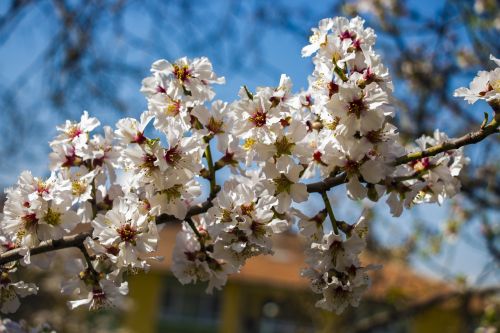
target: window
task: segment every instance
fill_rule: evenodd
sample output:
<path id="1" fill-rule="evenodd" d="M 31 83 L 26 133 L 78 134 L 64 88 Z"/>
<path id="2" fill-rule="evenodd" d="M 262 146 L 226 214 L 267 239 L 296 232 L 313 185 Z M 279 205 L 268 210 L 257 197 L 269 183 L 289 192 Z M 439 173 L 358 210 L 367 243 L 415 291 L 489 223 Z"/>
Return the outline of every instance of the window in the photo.
<path id="1" fill-rule="evenodd" d="M 259 333 L 314 333 L 314 328 L 309 318 L 306 317 L 300 312 L 298 307 L 294 305 L 291 299 L 286 302 L 279 302 L 271 300 L 266 301 L 262 306 L 261 314 L 259 324 Z"/>
<path id="2" fill-rule="evenodd" d="M 221 293 L 216 291 L 211 295 L 205 293 L 205 288 L 202 284 L 194 285 L 183 285 L 173 278 L 168 278 L 165 284 L 162 296 L 161 306 L 159 316 L 161 327 L 169 326 L 170 327 L 184 327 L 182 331 L 189 332 L 203 328 L 204 332 L 216 331 L 219 321 L 221 305 Z M 182 332 L 179 328 L 178 332 Z"/>

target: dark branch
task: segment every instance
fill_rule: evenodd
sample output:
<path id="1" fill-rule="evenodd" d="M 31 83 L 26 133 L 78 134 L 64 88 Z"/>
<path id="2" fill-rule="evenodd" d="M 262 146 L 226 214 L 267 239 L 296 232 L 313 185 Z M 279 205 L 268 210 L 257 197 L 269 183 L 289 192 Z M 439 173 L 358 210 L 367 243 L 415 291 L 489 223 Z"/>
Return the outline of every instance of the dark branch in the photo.
<path id="1" fill-rule="evenodd" d="M 418 152 L 409 153 L 396 159 L 393 165 L 400 165 L 426 157 L 436 155 L 443 152 L 457 149 L 464 146 L 480 142 L 481 141 L 490 135 L 497 133 L 500 125 L 500 113 L 496 113 L 495 118 L 489 124 L 474 132 L 471 132 L 459 138 L 454 139 Z"/>
<path id="2" fill-rule="evenodd" d="M 461 291 L 456 291 L 438 295 L 419 303 L 407 307 L 403 309 L 397 309 L 390 311 L 382 312 L 378 313 L 371 317 L 359 321 L 355 326 L 351 328 L 350 332 L 357 333 L 364 333 L 371 332 L 377 329 L 382 329 L 391 325 L 399 321 L 413 316 L 435 306 L 457 297 L 469 297 L 476 296 L 480 297 L 498 294 L 500 291 L 500 287 L 496 286 L 482 289 L 471 289 L 463 292 Z"/>
<path id="3" fill-rule="evenodd" d="M 39 245 L 30 249 L 30 254 L 31 256 L 52 251 L 57 250 L 73 247 L 79 248 L 86 238 L 91 236 L 91 231 L 63 237 L 59 239 L 49 240 L 41 242 Z M 23 258 L 22 252 L 23 252 L 21 248 L 17 248 L 0 254 L 0 265 L 2 265 L 14 261 L 19 260 Z"/>
<path id="4" fill-rule="evenodd" d="M 499 133 L 500 121 L 500 115 L 494 106 L 495 113 L 496 111 L 495 117 L 489 124 L 474 132 L 471 132 L 459 138 L 451 140 L 435 146 L 430 147 L 422 151 L 414 152 L 397 158 L 393 164 L 395 166 L 403 164 L 429 156 L 433 156 L 446 151 L 454 150 L 467 145 L 478 143 L 490 135 Z M 348 179 L 346 174 L 343 173 L 334 177 L 329 177 L 319 182 L 307 184 L 307 189 L 309 193 L 320 192 L 324 192 L 336 186 L 346 183 Z M 409 180 L 418 176 L 417 174 L 407 176 Z M 405 176 L 397 181 L 405 180 Z"/>
<path id="5" fill-rule="evenodd" d="M 80 249 L 86 238 L 92 236 L 92 230 L 64 237 L 58 239 L 50 240 L 41 242 L 39 245 L 30 249 L 30 254 L 31 256 L 62 249 L 75 247 Z M 19 260 L 23 258 L 22 249 L 18 248 L 0 254 L 0 265 L 2 265 L 14 261 Z M 211 198 L 201 204 L 191 207 L 186 215 L 186 219 L 205 212 L 212 206 Z M 162 214 L 156 218 L 156 223 L 160 224 L 172 222 L 173 223 L 183 222 L 172 215 Z"/>
<path id="6" fill-rule="evenodd" d="M 310 193 L 319 192 L 317 193 L 324 192 L 325 192 L 334 187 L 342 184 L 347 182 L 347 176 L 346 172 L 341 174 L 334 177 L 329 177 L 321 181 L 309 184 L 307 184 L 307 191 Z"/>

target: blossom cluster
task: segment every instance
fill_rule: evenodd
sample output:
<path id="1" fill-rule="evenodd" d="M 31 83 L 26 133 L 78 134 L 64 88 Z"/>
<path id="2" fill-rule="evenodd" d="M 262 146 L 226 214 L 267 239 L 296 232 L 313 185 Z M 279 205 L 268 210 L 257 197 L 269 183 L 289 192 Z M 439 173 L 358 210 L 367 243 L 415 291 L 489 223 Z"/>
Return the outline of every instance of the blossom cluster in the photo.
<path id="1" fill-rule="evenodd" d="M 367 218 L 364 213 L 356 224 L 351 226 L 345 238 L 332 232 L 327 233 L 317 242 L 312 241 L 310 247 L 306 252 L 306 261 L 309 267 L 303 270 L 302 275 L 310 279 L 311 285 L 313 292 L 324 295 L 322 299 L 315 304 L 319 307 L 330 311 L 334 310 L 338 313 L 342 313 L 348 305 L 357 306 L 361 297 L 363 292 L 369 287 L 370 281 L 367 271 L 376 267 L 370 266 L 363 267 L 360 262 L 359 255 L 366 246 L 365 238 L 368 230 L 367 223 Z"/>
<path id="2" fill-rule="evenodd" d="M 415 146 L 404 147 L 399 140 L 397 129 L 391 122 L 394 112 L 392 101 L 393 85 L 387 69 L 374 49 L 376 34 L 358 17 L 351 19 L 336 17 L 320 21 L 301 55 L 313 57 L 314 68 L 307 90 L 293 94 L 291 78 L 283 74 L 277 87 L 258 87 L 252 92 L 245 86 L 240 89 L 238 99 L 231 103 L 216 100 L 213 85 L 224 83 L 224 77 L 217 77 L 208 58 L 181 58 L 174 62 L 159 60 L 153 63 L 150 76 L 143 80 L 141 89 L 149 107 L 138 118 L 125 118 L 118 121 L 115 129 L 104 125 L 103 135 L 93 133 L 101 123 L 85 111 L 79 122 L 68 121 L 58 128 L 59 134 L 50 144 L 50 178 L 37 178 L 27 171 L 22 173 L 15 187 L 9 188 L 0 229 L 3 252 L 18 250 L 23 260 L 2 266 L 0 310 L 9 313 L 19 306 L 18 298 L 36 292 L 36 286 L 22 282 L 12 282 L 9 274 L 24 265 L 49 266 L 52 253 L 30 255 L 30 249 L 51 240 L 86 235 L 86 239 L 76 245 L 83 257 L 69 261 L 61 291 L 71 297 L 70 307 L 87 306 L 91 309 L 121 305 L 128 290 L 126 275 L 147 271 L 151 260 L 161 259 L 156 255 L 161 223 L 172 220 L 183 223 L 173 250 L 172 271 L 181 283 L 208 282 L 207 292 L 223 287 L 230 274 L 237 273 L 247 260 L 255 256 L 273 254 L 272 236 L 298 226 L 307 246 L 305 277 L 310 279 L 313 291 L 324 296 L 316 305 L 341 313 L 349 304 L 357 305 L 363 292 L 370 284 L 367 272 L 374 267 L 360 263 L 359 255 L 364 249 L 368 224 L 364 214 L 357 223 L 340 228 L 328 200 L 327 180 L 336 179 L 345 184 L 349 199 L 378 201 L 385 196 L 393 216 L 400 216 L 404 209 L 423 202 L 441 202 L 459 192 L 460 183 L 457 177 L 468 160 L 460 149 L 398 163 L 398 158 L 446 142 L 449 138 L 439 131 L 417 140 Z M 310 192 L 322 192 L 326 210 L 312 219 L 294 205 L 308 201 Z M 491 91 L 474 93 L 487 100 L 495 99 L 495 74 L 488 74 Z M 215 173 L 226 167 L 231 173 L 221 185 Z M 210 192 L 204 204 L 204 182 Z M 332 225 L 330 230 L 324 222 L 327 215 Z"/>
<path id="3" fill-rule="evenodd" d="M 35 327 L 30 327 L 27 323 L 23 321 L 17 322 L 7 318 L 5 319 L 0 319 L 0 332 L 13 333 L 55 333 L 56 331 L 52 329 L 49 325 L 45 324 L 40 325 Z"/>
<path id="4" fill-rule="evenodd" d="M 469 104 L 473 104 L 479 100 L 484 100 L 490 103 L 500 103 L 500 59 L 496 58 L 492 55 L 490 55 L 490 59 L 495 63 L 497 67 L 490 71 L 479 71 L 476 77 L 472 81 L 469 88 L 462 87 L 455 90 L 454 95 L 456 97 L 463 97 Z"/>

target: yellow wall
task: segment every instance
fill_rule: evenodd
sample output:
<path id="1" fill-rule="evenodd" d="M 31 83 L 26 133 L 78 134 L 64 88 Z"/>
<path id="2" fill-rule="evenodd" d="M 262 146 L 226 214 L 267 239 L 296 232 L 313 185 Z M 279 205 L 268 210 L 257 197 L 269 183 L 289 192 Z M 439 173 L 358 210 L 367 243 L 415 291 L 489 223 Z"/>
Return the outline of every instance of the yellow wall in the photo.
<path id="1" fill-rule="evenodd" d="M 218 333 L 234 333 L 240 331 L 241 320 L 245 314 L 247 318 L 258 318 L 261 309 L 262 301 L 270 296 L 275 300 L 286 299 L 291 292 L 297 297 L 304 299 L 304 311 L 313 310 L 310 314 L 312 319 L 322 327 L 321 332 L 332 332 L 335 327 L 340 324 L 342 318 L 328 312 L 318 310 L 308 301 L 309 295 L 302 291 L 285 288 L 269 288 L 261 286 L 229 282 L 223 289 L 221 316 Z M 134 333 L 158 333 L 158 315 L 163 287 L 167 282 L 165 274 L 151 272 L 134 276 L 129 279 L 130 300 L 134 302 L 124 321 L 127 331 Z M 410 319 L 408 323 L 409 332 L 416 333 L 424 332 L 429 333 L 457 332 L 461 330 L 462 322 L 457 310 L 453 308 L 434 307 Z"/>
<path id="2" fill-rule="evenodd" d="M 156 333 L 157 317 L 162 286 L 165 281 L 164 274 L 159 274 L 155 272 L 151 272 L 147 274 L 141 274 L 130 277 L 129 282 L 130 297 L 129 298 L 132 302 L 131 308 L 128 312 L 125 321 L 125 327 L 131 332 L 136 333 Z"/>
<path id="3" fill-rule="evenodd" d="M 220 323 L 219 332 L 222 333 L 231 333 L 238 332 L 239 328 L 239 319 L 240 311 L 239 307 L 240 303 L 240 289 L 238 285 L 232 283 L 228 283 L 225 287 L 223 291 L 222 310 L 222 319 Z"/>
<path id="4" fill-rule="evenodd" d="M 411 321 L 411 332 L 416 333 L 424 332 L 428 333 L 461 332 L 462 328 L 461 321 L 457 309 L 449 309 L 449 310 L 438 307 L 434 307 L 414 317 Z"/>

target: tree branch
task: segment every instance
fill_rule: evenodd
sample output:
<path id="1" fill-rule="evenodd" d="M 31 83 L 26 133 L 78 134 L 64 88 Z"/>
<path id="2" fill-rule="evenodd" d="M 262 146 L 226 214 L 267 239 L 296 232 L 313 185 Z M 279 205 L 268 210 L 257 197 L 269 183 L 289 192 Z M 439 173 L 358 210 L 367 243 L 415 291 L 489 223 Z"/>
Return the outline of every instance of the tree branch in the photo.
<path id="1" fill-rule="evenodd" d="M 411 305 L 403 309 L 397 309 L 390 311 L 380 312 L 368 318 L 360 320 L 357 324 L 350 328 L 350 332 L 357 333 L 365 333 L 384 328 L 396 322 L 415 315 L 424 311 L 432 307 L 457 297 L 468 297 L 477 296 L 481 297 L 500 293 L 500 287 L 496 286 L 482 289 L 472 289 L 464 291 L 456 291 L 444 294 L 440 294 L 430 298 L 430 299 Z"/>
<path id="2" fill-rule="evenodd" d="M 30 249 L 30 254 L 31 256 L 62 249 L 75 247 L 80 249 L 87 237 L 92 237 L 92 230 L 64 237 L 59 239 L 49 240 L 41 242 L 39 245 Z M 24 256 L 22 253 L 24 249 L 18 248 L 0 254 L 0 265 L 2 265 L 14 261 L 22 259 Z M 185 218 L 188 219 L 196 215 L 206 212 L 212 205 L 212 197 L 209 197 L 206 201 L 199 205 L 193 206 L 190 208 Z M 179 223 L 183 221 L 173 216 L 165 214 L 162 214 L 156 218 L 156 223 L 161 224 L 169 222 Z"/>
<path id="3" fill-rule="evenodd" d="M 429 156 L 433 156 L 446 151 L 457 149 L 464 146 L 480 142 L 481 141 L 490 135 L 499 133 L 500 121 L 500 112 L 496 112 L 496 108 L 492 106 L 495 111 L 495 118 L 487 125 L 481 128 L 480 130 L 466 134 L 459 138 L 448 141 L 441 144 L 430 147 L 424 150 L 407 154 L 396 159 L 392 165 L 395 166 L 403 164 Z M 318 182 L 307 184 L 307 189 L 309 193 L 319 193 L 327 191 L 348 181 L 347 175 L 344 172 L 334 177 L 330 177 Z M 410 175 L 408 179 L 414 178 L 415 175 Z M 405 180 L 404 177 L 400 180 Z"/>
<path id="4" fill-rule="evenodd" d="M 327 191 L 332 188 L 347 182 L 347 176 L 346 172 L 341 174 L 333 177 L 328 177 L 325 179 L 321 181 L 313 183 L 307 184 L 307 191 L 310 193 L 315 193 L 315 192 L 319 193 Z"/>
<path id="5" fill-rule="evenodd" d="M 49 240 L 41 242 L 39 245 L 30 249 L 30 256 L 71 247 L 75 247 L 79 248 L 86 238 L 91 236 L 92 231 L 88 231 L 73 235 L 63 237 L 59 239 Z M 0 254 L 0 265 L 2 265 L 14 261 L 22 259 L 24 256 L 20 253 L 24 251 L 20 248 L 17 248 Z"/>
<path id="6" fill-rule="evenodd" d="M 468 133 L 463 136 L 426 149 L 422 151 L 410 153 L 401 157 L 397 158 L 393 164 L 395 166 L 403 164 L 429 156 L 433 156 L 446 151 L 457 149 L 464 146 L 480 142 L 488 136 L 492 134 L 498 133 L 498 129 L 500 125 L 500 113 L 497 113 L 491 122 L 477 131 Z"/>

